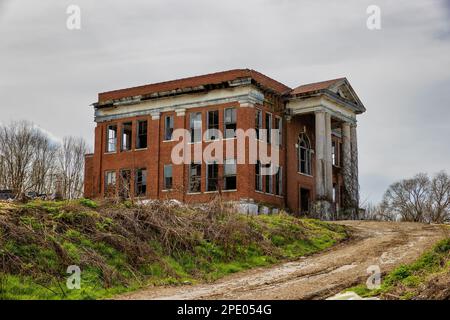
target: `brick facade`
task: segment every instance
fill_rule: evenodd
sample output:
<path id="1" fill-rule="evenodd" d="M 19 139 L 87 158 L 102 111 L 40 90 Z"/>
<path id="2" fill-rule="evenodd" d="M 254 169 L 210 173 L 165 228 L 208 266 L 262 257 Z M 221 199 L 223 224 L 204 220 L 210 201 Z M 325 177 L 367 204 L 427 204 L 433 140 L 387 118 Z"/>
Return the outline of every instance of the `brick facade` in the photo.
<path id="1" fill-rule="evenodd" d="M 94 104 L 96 111 L 96 120 L 94 154 L 86 155 L 85 174 L 85 196 L 89 198 L 103 198 L 106 194 L 106 172 L 116 172 L 116 195 L 121 187 L 121 172 L 129 169 L 131 173 L 129 194 L 132 198 L 136 195 L 137 169 L 145 169 L 147 174 L 146 192 L 140 198 L 157 199 L 176 199 L 183 202 L 198 203 L 210 201 L 219 191 L 207 191 L 206 187 L 207 165 L 202 159 L 201 171 L 200 190 L 194 193 L 189 192 L 189 164 L 173 164 L 171 156 L 173 148 L 179 141 L 165 141 L 165 126 L 166 116 L 173 116 L 173 129 L 190 129 L 190 114 L 201 112 L 203 134 L 207 126 L 207 111 L 218 110 L 219 131 L 224 132 L 224 116 L 226 108 L 236 108 L 236 127 L 242 129 L 254 129 L 257 109 L 262 113 L 262 129 L 266 128 L 266 114 L 272 114 L 272 128 L 276 127 L 275 121 L 282 120 L 282 141 L 279 151 L 279 159 L 282 170 L 281 194 L 275 194 L 277 187 L 275 178 L 271 178 L 272 194 L 268 189 L 263 176 L 263 191 L 256 191 L 255 164 L 236 164 L 236 188 L 232 190 L 224 190 L 224 165 L 218 165 L 218 188 L 224 200 L 261 203 L 284 208 L 297 214 L 308 197 L 308 204 L 312 203 L 316 196 L 315 150 L 316 133 L 314 112 L 290 116 L 285 116 L 289 111 L 289 93 L 291 89 L 269 78 L 254 71 L 243 70 L 239 71 L 226 72 L 99 94 L 99 102 Z M 332 172 L 335 205 L 340 208 L 343 180 L 339 160 L 339 152 L 342 141 L 338 130 L 333 130 L 332 140 L 337 149 Z M 310 139 L 312 152 L 310 174 L 299 173 L 299 135 L 303 133 Z M 138 122 L 147 121 L 147 148 L 137 149 Z M 117 135 L 115 152 L 107 152 L 107 128 L 111 125 L 117 125 Z M 131 123 L 131 150 L 122 152 L 122 129 L 125 123 Z M 164 166 L 172 164 L 172 188 L 168 191 L 164 186 Z M 227 145 L 233 145 L 236 156 L 237 138 L 222 139 L 225 154 Z M 198 146 L 204 151 L 211 142 L 202 140 Z M 245 150 L 246 158 L 249 159 L 249 146 L 246 142 Z"/>

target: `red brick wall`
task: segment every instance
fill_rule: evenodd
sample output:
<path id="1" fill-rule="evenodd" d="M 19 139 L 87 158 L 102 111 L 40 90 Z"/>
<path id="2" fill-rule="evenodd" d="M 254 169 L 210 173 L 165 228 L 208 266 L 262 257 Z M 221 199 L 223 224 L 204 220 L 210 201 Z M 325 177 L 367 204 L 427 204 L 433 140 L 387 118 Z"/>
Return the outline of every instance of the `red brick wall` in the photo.
<path id="1" fill-rule="evenodd" d="M 273 96 L 267 96 L 267 103 L 253 107 L 240 107 L 238 102 L 232 102 L 224 104 L 186 110 L 185 115 L 178 115 L 174 112 L 167 112 L 161 113 L 159 119 L 152 120 L 152 116 L 126 118 L 106 123 L 98 123 L 95 132 L 95 148 L 93 157 L 86 158 L 85 197 L 103 198 L 104 182 L 104 175 L 106 171 L 115 171 L 119 180 L 119 169 L 131 169 L 146 168 L 148 173 L 147 182 L 147 198 L 154 199 L 177 199 L 184 202 L 209 202 L 215 193 L 206 192 L 206 165 L 202 162 L 201 194 L 188 194 L 188 164 L 173 165 L 173 190 L 165 192 L 163 185 L 163 172 L 165 164 L 171 164 L 171 155 L 172 149 L 179 141 L 164 141 L 164 123 L 166 115 L 174 115 L 174 129 L 181 128 L 189 129 L 189 115 L 193 112 L 202 112 L 203 134 L 207 127 L 207 111 L 212 110 L 219 110 L 219 130 L 223 131 L 224 109 L 228 107 L 237 107 L 237 127 L 246 130 L 254 127 L 256 109 L 263 110 L 263 129 L 265 125 L 265 114 L 269 111 L 272 115 L 274 129 L 276 116 L 283 116 L 282 110 L 283 106 L 280 100 Z M 282 196 L 255 191 L 255 164 L 237 164 L 237 191 L 223 192 L 223 199 L 231 200 L 251 199 L 255 201 L 287 208 L 296 213 L 299 208 L 299 192 L 300 188 L 310 189 L 311 202 L 315 195 L 314 170 L 314 154 L 312 160 L 312 177 L 297 173 L 298 160 L 296 146 L 299 134 L 305 129 L 314 150 L 314 128 L 315 124 L 314 115 L 294 116 L 290 122 L 283 120 L 283 141 L 280 151 L 280 164 L 283 168 L 283 192 Z M 148 120 L 148 145 L 146 150 L 135 150 L 136 129 L 138 120 Z M 121 138 L 121 123 L 133 121 L 132 151 L 120 152 Z M 108 124 L 118 124 L 118 138 L 117 153 L 106 154 L 106 129 Z M 339 168 L 333 168 L 333 181 L 339 185 L 342 184 Z M 223 174 L 223 166 L 219 166 L 219 179 Z M 202 151 L 210 143 L 202 141 Z M 131 192 L 134 195 L 134 181 L 132 177 Z M 247 160 L 249 151 L 248 143 L 246 143 L 246 154 Z M 234 150 L 236 150 L 236 140 L 233 140 Z M 272 183 L 275 191 L 275 176 Z"/>
<path id="2" fill-rule="evenodd" d="M 299 192 L 300 188 L 310 189 L 310 198 L 314 200 L 315 194 L 315 181 L 313 176 L 315 175 L 315 158 L 313 153 L 312 160 L 312 175 L 310 176 L 298 173 L 298 161 L 296 145 L 298 142 L 299 134 L 304 131 L 310 140 L 312 149 L 314 149 L 315 133 L 315 120 L 314 115 L 306 115 L 301 117 L 297 116 L 292 118 L 291 120 L 287 122 L 287 131 L 286 135 L 287 147 L 287 175 L 288 175 L 286 199 L 287 201 L 287 205 L 291 211 L 297 213 L 299 209 Z"/>

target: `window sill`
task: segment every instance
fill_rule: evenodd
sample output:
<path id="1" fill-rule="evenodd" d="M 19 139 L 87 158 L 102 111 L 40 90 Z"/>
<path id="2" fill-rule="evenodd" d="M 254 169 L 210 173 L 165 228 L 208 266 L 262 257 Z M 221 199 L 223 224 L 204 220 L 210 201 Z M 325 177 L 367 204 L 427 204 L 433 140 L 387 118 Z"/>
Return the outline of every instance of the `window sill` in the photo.
<path id="1" fill-rule="evenodd" d="M 108 151 L 103 154 L 107 155 L 117 154 L 117 151 Z"/>
<path id="2" fill-rule="evenodd" d="M 303 176 L 304 176 L 308 177 L 313 178 L 313 175 L 308 174 L 299 172 L 296 172 L 299 174 Z"/>
<path id="3" fill-rule="evenodd" d="M 148 148 L 137 148 L 133 151 L 144 151 L 148 150 Z"/>
<path id="4" fill-rule="evenodd" d="M 255 190 L 255 194 L 256 193 L 264 195 L 272 196 L 280 198 L 284 198 L 284 196 L 282 195 L 277 195 L 272 193 L 268 193 L 261 191 Z"/>
<path id="5" fill-rule="evenodd" d="M 164 140 L 161 142 L 166 143 L 170 142 L 174 142 L 177 140 L 172 139 L 170 140 Z"/>
<path id="6" fill-rule="evenodd" d="M 202 194 L 202 192 L 187 192 L 187 195 L 198 195 Z"/>
<path id="7" fill-rule="evenodd" d="M 203 193 L 208 194 L 217 193 L 220 191 L 216 190 L 214 191 L 206 191 Z"/>
<path id="8" fill-rule="evenodd" d="M 235 140 L 238 138 L 236 137 L 231 137 L 229 138 L 223 138 L 224 141 L 229 140 Z"/>
<path id="9" fill-rule="evenodd" d="M 228 190 L 222 190 L 222 193 L 231 192 L 237 192 L 237 189 L 232 189 Z"/>
<path id="10" fill-rule="evenodd" d="M 164 189 L 160 191 L 164 192 L 171 192 L 174 190 L 172 189 Z"/>

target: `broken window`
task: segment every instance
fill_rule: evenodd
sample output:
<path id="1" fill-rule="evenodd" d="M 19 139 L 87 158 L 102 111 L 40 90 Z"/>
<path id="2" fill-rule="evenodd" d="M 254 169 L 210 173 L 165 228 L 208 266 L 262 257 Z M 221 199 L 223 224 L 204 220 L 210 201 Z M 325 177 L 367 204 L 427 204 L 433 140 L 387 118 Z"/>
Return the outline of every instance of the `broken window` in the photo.
<path id="1" fill-rule="evenodd" d="M 218 189 L 218 163 L 214 162 L 207 165 L 207 175 L 206 180 L 207 178 L 207 183 L 206 188 L 207 186 L 207 191 L 217 191 Z"/>
<path id="2" fill-rule="evenodd" d="M 279 167 L 277 172 L 275 175 L 275 194 L 278 195 L 282 195 L 283 189 L 283 178 L 282 167 Z"/>
<path id="3" fill-rule="evenodd" d="M 208 140 L 214 140 L 218 139 L 219 123 L 219 111 L 217 110 L 211 110 L 213 111 L 208 111 L 207 115 L 208 131 Z"/>
<path id="4" fill-rule="evenodd" d="M 275 129 L 279 130 L 278 131 L 276 144 L 279 146 L 281 146 L 282 142 L 282 118 L 280 117 L 276 117 L 275 125 Z"/>
<path id="5" fill-rule="evenodd" d="M 236 190 L 237 188 L 237 176 L 236 159 L 228 159 L 225 161 L 224 168 L 224 190 Z"/>
<path id="6" fill-rule="evenodd" d="M 146 196 L 147 190 L 147 171 L 144 167 L 144 169 L 138 169 L 136 170 L 135 181 L 135 194 L 137 197 Z"/>
<path id="7" fill-rule="evenodd" d="M 132 130 L 132 122 L 122 123 L 122 138 L 121 151 L 127 151 L 131 150 Z"/>
<path id="8" fill-rule="evenodd" d="M 171 115 L 165 117 L 165 132 L 164 139 L 167 141 L 173 140 L 172 139 L 174 127 L 174 117 Z"/>
<path id="9" fill-rule="evenodd" d="M 255 121 L 256 138 L 259 139 L 260 139 L 260 131 L 262 128 L 262 111 L 258 109 L 256 109 L 255 120 Z"/>
<path id="10" fill-rule="evenodd" d="M 272 125 L 272 115 L 268 113 L 266 113 L 265 123 L 266 127 L 266 138 L 267 143 L 271 143 L 271 139 Z"/>
<path id="11" fill-rule="evenodd" d="M 200 111 L 195 113 L 191 113 L 190 116 L 190 126 L 191 142 L 201 142 L 202 138 L 202 122 L 201 115 Z"/>
<path id="12" fill-rule="evenodd" d="M 120 198 L 126 199 L 130 197 L 131 185 L 131 170 L 121 170 L 120 173 L 119 193 Z"/>
<path id="13" fill-rule="evenodd" d="M 234 108 L 226 108 L 224 111 L 224 120 L 225 138 L 232 138 L 236 137 L 236 130 L 237 126 L 236 121 L 236 109 Z"/>
<path id="14" fill-rule="evenodd" d="M 172 165 L 170 164 L 166 165 L 164 165 L 164 190 L 168 190 L 172 189 L 173 183 L 172 169 Z"/>
<path id="15" fill-rule="evenodd" d="M 307 134 L 302 133 L 299 138 L 298 147 L 298 157 L 299 165 L 298 163 L 299 169 L 298 167 L 299 172 L 305 174 L 310 175 L 312 174 L 311 165 L 311 158 L 312 152 L 310 143 L 309 138 L 305 135 Z"/>
<path id="16" fill-rule="evenodd" d="M 201 164 L 199 163 L 191 163 L 189 173 L 189 192 L 193 193 L 196 192 L 201 192 Z"/>
<path id="17" fill-rule="evenodd" d="M 116 191 L 116 172 L 114 171 L 108 171 L 106 172 L 105 173 L 104 193 L 104 195 L 107 197 L 111 197 L 115 195 Z"/>
<path id="18" fill-rule="evenodd" d="M 138 121 L 137 124 L 137 131 L 136 148 L 139 149 L 143 149 L 147 148 L 147 138 L 148 122 L 146 121 Z"/>
<path id="19" fill-rule="evenodd" d="M 255 190 L 258 191 L 263 191 L 263 177 L 261 174 L 261 163 L 258 159 L 257 162 L 255 165 Z"/>
<path id="20" fill-rule="evenodd" d="M 109 152 L 116 152 L 117 140 L 117 125 L 109 125 L 107 128 L 107 138 L 106 151 Z"/>
<path id="21" fill-rule="evenodd" d="M 271 194 L 273 193 L 273 175 L 269 174 L 266 174 L 265 177 L 265 192 Z M 271 164 L 266 164 L 262 166 L 267 169 L 265 171 L 267 172 L 271 172 L 270 171 Z"/>

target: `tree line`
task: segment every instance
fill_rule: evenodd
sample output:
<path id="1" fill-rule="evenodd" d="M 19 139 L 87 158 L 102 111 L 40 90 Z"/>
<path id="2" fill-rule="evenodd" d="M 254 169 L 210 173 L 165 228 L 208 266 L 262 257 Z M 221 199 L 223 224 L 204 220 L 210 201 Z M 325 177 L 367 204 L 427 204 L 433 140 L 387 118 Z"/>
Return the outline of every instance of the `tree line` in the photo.
<path id="1" fill-rule="evenodd" d="M 4 125 L 0 124 L 0 190 L 10 190 L 16 199 L 24 198 L 31 194 L 49 198 L 55 196 L 67 199 L 77 198 L 83 196 L 84 156 L 88 150 L 86 142 L 81 138 L 67 136 L 60 142 L 52 140 L 48 135 L 32 123 L 27 121 L 17 121 Z"/>
<path id="2" fill-rule="evenodd" d="M 380 204 L 375 206 L 368 205 L 365 210 L 365 219 L 396 221 L 422 222 L 425 223 L 450 223 L 450 177 L 445 171 L 441 171 L 431 177 L 424 173 L 420 173 L 411 178 L 402 180 L 394 183 L 387 189 Z"/>

